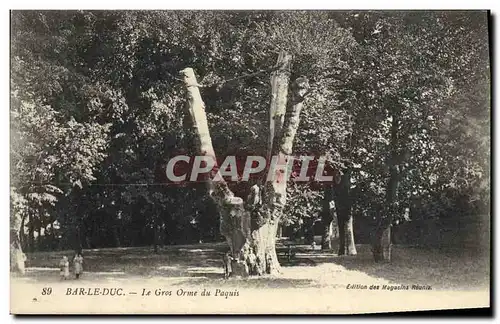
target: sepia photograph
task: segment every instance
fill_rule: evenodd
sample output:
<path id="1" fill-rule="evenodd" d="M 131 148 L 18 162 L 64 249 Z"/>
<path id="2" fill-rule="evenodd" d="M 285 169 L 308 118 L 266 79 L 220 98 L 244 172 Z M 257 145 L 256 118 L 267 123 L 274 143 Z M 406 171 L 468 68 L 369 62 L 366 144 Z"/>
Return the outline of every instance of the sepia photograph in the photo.
<path id="1" fill-rule="evenodd" d="M 36 314 L 185 314 L 409 314 L 414 312 L 471 309 L 490 311 L 491 256 L 491 16 L 488 10 L 10 10 L 10 155 L 10 314 Z"/>

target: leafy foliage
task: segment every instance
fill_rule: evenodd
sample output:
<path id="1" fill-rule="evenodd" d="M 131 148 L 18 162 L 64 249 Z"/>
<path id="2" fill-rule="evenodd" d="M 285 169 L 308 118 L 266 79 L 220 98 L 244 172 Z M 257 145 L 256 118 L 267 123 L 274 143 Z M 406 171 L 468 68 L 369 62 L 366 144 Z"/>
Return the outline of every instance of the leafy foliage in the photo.
<path id="1" fill-rule="evenodd" d="M 220 158 L 230 155 L 263 155 L 267 141 L 267 127 L 270 92 L 269 77 L 278 53 L 284 49 L 293 55 L 291 78 L 307 76 L 313 89 L 308 96 L 294 147 L 295 154 L 327 155 L 330 165 L 340 170 L 353 169 L 353 207 L 357 217 L 378 218 L 388 217 L 385 207 L 391 165 L 398 165 L 402 170 L 395 201 L 396 219 L 403 219 L 405 208 L 412 207 L 412 216 L 439 217 L 461 211 L 487 210 L 489 203 L 489 141 L 490 89 L 486 15 L 481 12 L 335 12 L 295 11 L 280 12 L 186 11 L 16 11 L 12 13 L 11 146 L 12 212 L 30 220 L 25 226 L 39 232 L 57 220 L 61 225 L 61 235 L 69 242 L 74 238 L 89 245 L 151 243 L 158 227 L 172 237 L 186 237 L 184 230 L 210 232 L 212 239 L 217 238 L 217 214 L 197 187 L 171 187 L 164 185 L 165 162 L 175 154 L 191 152 L 190 134 L 185 126 L 183 89 L 177 79 L 178 71 L 190 65 L 196 71 L 205 103 L 214 147 Z M 303 219 L 318 216 L 322 197 L 321 187 L 295 184 L 290 186 L 285 223 L 295 227 Z M 248 183 L 235 183 L 235 193 L 243 195 L 248 191 Z M 398 123 L 394 137 L 390 132 L 395 119 Z M 105 237 L 116 237 L 111 244 Z"/>

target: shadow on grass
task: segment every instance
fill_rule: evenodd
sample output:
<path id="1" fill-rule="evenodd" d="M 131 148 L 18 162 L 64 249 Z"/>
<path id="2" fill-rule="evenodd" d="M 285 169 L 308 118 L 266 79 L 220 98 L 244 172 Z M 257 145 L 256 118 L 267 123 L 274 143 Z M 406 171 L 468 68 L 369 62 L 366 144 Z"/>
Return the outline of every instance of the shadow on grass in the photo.
<path id="1" fill-rule="evenodd" d="M 310 266 L 316 266 L 324 264 L 331 264 L 330 272 L 341 271 L 349 271 L 353 273 L 349 276 L 355 279 L 356 273 L 362 273 L 373 278 L 387 281 L 393 284 L 420 285 L 429 285 L 434 289 L 450 289 L 465 290 L 486 289 L 489 285 L 489 261 L 487 257 L 478 255 L 477 251 L 464 249 L 454 250 L 425 249 L 421 248 L 395 245 L 392 251 L 392 261 L 375 263 L 369 245 L 357 245 L 357 256 L 339 256 L 335 253 L 309 249 L 303 246 L 297 248 L 295 256 L 289 260 L 286 257 L 286 252 L 280 260 L 281 264 L 285 267 Z"/>
<path id="2" fill-rule="evenodd" d="M 379 262 L 374 262 L 369 246 L 359 246 L 358 255 L 337 257 L 332 261 L 348 270 L 361 272 L 375 278 L 385 279 L 393 284 L 420 285 L 429 285 L 434 289 L 451 289 L 466 290 L 483 289 L 489 286 L 489 264 L 487 259 L 475 257 L 472 253 L 462 251 L 461 253 L 436 250 L 428 250 L 412 247 L 393 246 L 391 261 Z"/>

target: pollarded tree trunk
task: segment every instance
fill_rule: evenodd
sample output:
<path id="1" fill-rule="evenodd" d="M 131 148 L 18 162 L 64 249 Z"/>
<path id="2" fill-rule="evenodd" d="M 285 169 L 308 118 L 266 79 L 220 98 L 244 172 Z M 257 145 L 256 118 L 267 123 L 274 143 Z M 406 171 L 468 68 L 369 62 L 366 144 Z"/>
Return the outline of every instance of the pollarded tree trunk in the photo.
<path id="1" fill-rule="evenodd" d="M 221 233 L 229 244 L 232 261 L 231 266 L 232 275 L 242 276 L 280 273 L 280 267 L 275 249 L 277 229 L 286 201 L 286 181 L 288 177 L 287 172 L 277 169 L 272 172 L 275 176 L 260 185 L 255 185 L 251 188 L 251 192 L 245 202 L 241 197 L 236 197 L 220 174 L 216 167 L 209 174 L 206 180 L 210 197 L 215 201 L 221 217 L 220 226 Z M 293 142 L 300 120 L 300 115 L 304 98 L 309 85 L 305 78 L 298 78 L 294 83 L 292 89 L 292 104 L 287 112 L 286 107 L 291 60 L 291 56 L 283 52 L 279 57 L 278 62 L 279 69 L 273 73 L 271 80 L 272 94 L 270 109 L 271 122 L 270 127 L 270 148 L 271 152 L 268 156 L 276 156 L 279 164 L 286 164 L 292 152 Z M 181 71 L 187 91 L 187 105 L 198 153 L 216 161 L 216 156 L 212 144 L 203 103 L 194 72 L 190 67 Z M 285 121 L 285 110 L 288 116 Z"/>
<path id="2" fill-rule="evenodd" d="M 276 252 L 276 233 L 286 202 L 286 187 L 290 169 L 283 170 L 273 170 L 273 178 L 265 182 L 264 191 L 261 195 L 262 203 L 259 207 L 260 211 L 257 216 L 257 226 L 252 229 L 252 245 L 258 260 L 256 269 L 250 269 L 251 273 L 258 274 L 263 272 L 271 274 L 281 272 Z M 290 161 L 295 137 L 300 121 L 300 115 L 303 105 L 304 97 L 310 87 L 307 79 L 301 77 L 295 80 L 291 87 L 292 93 L 291 97 L 292 101 L 286 112 L 286 118 L 281 129 L 270 127 L 270 133 L 274 133 L 275 139 L 272 150 L 271 156 L 276 157 L 280 164 L 286 165 Z M 276 119 L 281 119 L 281 112 L 286 104 L 287 88 L 284 83 L 288 84 L 288 79 L 291 57 L 286 54 L 281 54 L 278 63 L 281 68 L 272 78 L 272 99 L 277 98 L 277 108 L 273 110 L 274 99 L 271 103 L 271 115 L 275 110 Z"/>
<path id="3" fill-rule="evenodd" d="M 335 204 L 338 222 L 339 234 L 339 248 L 338 255 L 356 255 L 357 253 L 355 245 L 352 213 L 350 192 L 351 180 L 351 170 L 347 169 L 342 176 L 341 182 L 336 188 L 335 196 L 336 200 Z"/>
<path id="4" fill-rule="evenodd" d="M 262 191 L 255 192 L 261 196 L 251 197 L 254 201 L 252 216 L 253 220 L 252 235 L 252 241 L 245 253 L 250 257 L 244 257 L 252 263 L 253 256 L 252 251 L 255 255 L 255 266 L 250 266 L 250 274 L 257 274 L 267 273 L 271 274 L 280 272 L 280 267 L 275 248 L 277 231 L 284 207 L 286 203 L 286 187 L 288 176 L 288 170 L 282 171 L 277 169 L 270 173 L 274 176 L 270 179 L 263 179 Z M 287 112 L 287 102 L 292 56 L 284 52 L 280 52 L 277 63 L 278 69 L 271 74 L 271 99 L 269 111 L 270 120 L 269 129 L 269 137 L 267 159 L 268 164 L 266 168 L 265 176 L 267 176 L 271 159 L 276 157 L 279 164 L 287 165 L 291 155 L 295 136 L 300 120 L 300 113 L 302 108 L 303 98 L 308 86 L 307 80 L 300 78 L 295 81 L 292 91 L 292 102 Z M 286 114 L 288 118 L 284 119 Z M 256 199 L 258 203 L 254 204 Z"/>
<path id="5" fill-rule="evenodd" d="M 249 275 L 273 274 L 280 273 L 280 266 L 275 249 L 277 228 L 279 220 L 266 219 L 264 223 L 256 228 L 252 229 L 251 239 L 248 243 L 248 247 L 244 251 L 244 258 L 247 262 L 249 269 Z"/>
<path id="6" fill-rule="evenodd" d="M 250 236 L 250 214 L 244 207 L 243 199 L 236 197 L 220 174 L 217 169 L 212 169 L 206 180 L 208 189 L 208 193 L 217 205 L 221 219 L 220 225 L 221 229 L 221 234 L 225 236 L 230 248 L 230 253 L 234 262 L 231 267 L 234 272 L 238 272 L 242 274 L 246 274 L 244 270 L 244 261 L 240 262 L 241 252 L 243 248 Z M 199 155 L 206 157 L 208 161 L 212 160 L 215 165 L 216 157 L 210 135 L 204 106 L 194 72 L 192 68 L 187 68 L 182 70 L 183 80 L 187 90 L 187 105 L 196 148 Z"/>

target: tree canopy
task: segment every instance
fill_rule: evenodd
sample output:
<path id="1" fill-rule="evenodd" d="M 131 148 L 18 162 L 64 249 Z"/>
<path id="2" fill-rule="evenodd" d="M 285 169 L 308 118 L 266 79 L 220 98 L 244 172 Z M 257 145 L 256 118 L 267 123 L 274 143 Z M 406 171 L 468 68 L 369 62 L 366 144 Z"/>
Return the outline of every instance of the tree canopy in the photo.
<path id="1" fill-rule="evenodd" d="M 485 12 L 437 11 L 425 12 L 317 11 L 13 11 L 11 32 L 11 196 L 13 217 L 20 219 L 30 232 L 45 236 L 51 233 L 65 246 L 72 246 L 75 239 L 85 246 L 132 245 L 152 244 L 152 232 L 161 227 L 172 242 L 180 242 L 188 236 L 194 240 L 218 239 L 217 212 L 211 202 L 198 193 L 204 188 L 197 186 L 172 187 L 164 184 L 165 162 L 175 154 L 192 152 L 189 130 L 185 127 L 184 92 L 177 72 L 191 66 L 198 75 L 214 146 L 219 155 L 261 155 L 265 152 L 270 92 L 269 75 L 279 53 L 285 50 L 293 56 L 292 77 L 307 76 L 311 84 L 294 149 L 296 154 L 326 155 L 331 165 L 341 170 L 352 170 L 352 201 L 355 218 L 371 220 L 390 217 L 394 220 L 404 221 L 405 208 L 411 209 L 411 217 L 432 218 L 489 213 L 490 73 L 487 17 Z M 295 184 L 288 187 L 290 197 L 283 223 L 300 224 L 299 219 L 319 217 L 324 192 L 320 186 Z M 388 183 L 391 177 L 391 165 L 399 168 L 399 181 L 390 212 L 386 212 Z M 236 192 L 247 193 L 251 184 L 230 184 Z"/>

